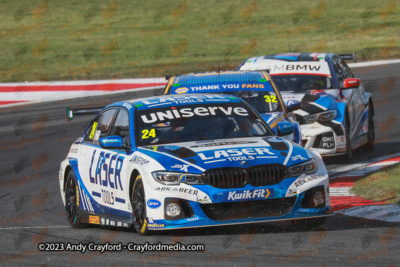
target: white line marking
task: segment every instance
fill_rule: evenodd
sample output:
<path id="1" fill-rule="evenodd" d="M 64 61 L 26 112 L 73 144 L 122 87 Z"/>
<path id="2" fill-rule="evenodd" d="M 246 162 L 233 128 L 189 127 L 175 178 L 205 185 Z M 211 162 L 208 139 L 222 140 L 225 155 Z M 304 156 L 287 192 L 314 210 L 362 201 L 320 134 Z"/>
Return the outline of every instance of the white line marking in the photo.
<path id="1" fill-rule="evenodd" d="M 40 229 L 45 227 L 50 228 L 71 228 L 71 226 L 37 226 L 33 227 L 12 227 L 4 228 L 0 228 L 0 230 L 14 230 L 31 229 Z"/>
<path id="2" fill-rule="evenodd" d="M 291 142 L 289 142 L 285 140 L 284 140 L 289 146 L 289 151 L 287 156 L 283 164 L 284 165 L 286 165 L 291 156 L 293 150 L 293 146 L 292 146 Z"/>
<path id="3" fill-rule="evenodd" d="M 257 156 L 257 158 L 279 158 L 276 156 Z"/>
<path id="4" fill-rule="evenodd" d="M 366 62 L 350 63 L 347 65 L 351 68 L 354 68 L 370 66 L 383 65 L 391 64 L 395 64 L 400 63 L 400 59 L 397 59 L 393 60 L 386 60 L 372 61 Z"/>
<path id="5" fill-rule="evenodd" d="M 148 106 L 148 107 L 152 107 L 156 106 L 165 105 L 172 104 L 172 102 L 164 102 L 164 103 L 149 105 Z"/>
<path id="6" fill-rule="evenodd" d="M 226 159 L 222 159 L 220 160 L 216 160 L 212 161 L 204 162 L 205 164 L 210 163 L 224 161 L 226 161 Z"/>

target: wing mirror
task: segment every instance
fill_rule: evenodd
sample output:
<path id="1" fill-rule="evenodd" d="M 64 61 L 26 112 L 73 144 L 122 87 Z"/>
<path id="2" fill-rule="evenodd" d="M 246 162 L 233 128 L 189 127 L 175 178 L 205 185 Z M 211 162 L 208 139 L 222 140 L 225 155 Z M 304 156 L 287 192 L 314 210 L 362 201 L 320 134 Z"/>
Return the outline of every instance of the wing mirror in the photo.
<path id="1" fill-rule="evenodd" d="M 360 85 L 360 80 L 357 78 L 348 78 L 344 79 L 343 89 L 354 88 L 359 87 Z"/>
<path id="2" fill-rule="evenodd" d="M 300 109 L 302 106 L 302 102 L 297 100 L 288 100 L 287 103 L 287 111 L 290 112 Z"/>
<path id="3" fill-rule="evenodd" d="M 123 148 L 123 141 L 122 137 L 118 136 L 109 136 L 107 137 L 103 137 L 99 139 L 100 146 L 103 148 L 110 149 L 119 148 Z"/>
<path id="4" fill-rule="evenodd" d="M 283 122 L 281 122 L 277 124 L 277 135 L 280 136 L 284 136 L 288 135 L 293 134 L 294 130 L 294 126 L 293 123 Z"/>

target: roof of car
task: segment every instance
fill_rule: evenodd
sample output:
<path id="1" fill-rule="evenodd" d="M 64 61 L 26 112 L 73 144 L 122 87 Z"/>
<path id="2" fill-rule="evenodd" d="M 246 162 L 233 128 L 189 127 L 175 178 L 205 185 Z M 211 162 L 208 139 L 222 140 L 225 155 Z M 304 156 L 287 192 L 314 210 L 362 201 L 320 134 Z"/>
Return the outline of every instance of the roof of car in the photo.
<path id="1" fill-rule="evenodd" d="M 327 53 L 282 53 L 278 54 L 267 55 L 256 57 L 250 58 L 247 60 L 271 59 L 274 59 L 286 61 L 317 61 L 326 60 L 326 59 L 329 54 Z"/>
<path id="2" fill-rule="evenodd" d="M 265 79 L 263 72 L 257 71 L 228 71 L 224 72 L 215 72 L 195 73 L 183 75 L 176 76 L 174 80 L 174 84 L 179 84 L 183 86 L 188 85 L 205 84 L 216 83 L 239 82 L 258 82 L 262 79 Z"/>
<path id="3" fill-rule="evenodd" d="M 144 98 L 128 100 L 124 102 L 115 103 L 115 105 L 127 107 L 129 109 L 135 107 L 139 110 L 144 110 L 159 107 L 165 107 L 176 106 L 189 105 L 203 103 L 239 103 L 243 101 L 239 98 L 231 95 L 223 94 L 185 94 L 183 95 L 170 95 L 156 96 Z M 190 102 L 184 100 L 191 100 Z M 131 105 L 131 107 L 128 106 Z"/>
<path id="4" fill-rule="evenodd" d="M 313 73 L 317 74 L 330 75 L 330 71 L 328 63 L 326 59 L 334 54 L 330 53 L 331 54 L 323 53 L 284 53 L 282 54 L 278 54 L 255 57 L 250 58 L 244 61 L 239 67 L 242 70 L 268 70 L 271 76 L 275 75 L 277 73 Z"/>

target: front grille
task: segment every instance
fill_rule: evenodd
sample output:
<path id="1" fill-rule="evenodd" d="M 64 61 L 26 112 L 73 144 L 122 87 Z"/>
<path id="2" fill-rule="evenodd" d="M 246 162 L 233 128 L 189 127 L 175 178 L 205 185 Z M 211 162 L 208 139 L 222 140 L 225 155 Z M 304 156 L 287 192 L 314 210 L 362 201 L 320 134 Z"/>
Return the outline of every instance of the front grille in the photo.
<path id="1" fill-rule="evenodd" d="M 235 220 L 240 219 L 259 218 L 277 216 L 282 216 L 288 214 L 292 209 L 296 201 L 297 197 L 295 195 L 294 197 L 290 197 L 271 199 L 251 201 L 235 202 L 220 203 L 206 204 L 200 204 L 201 208 L 208 218 L 219 221 L 226 220 Z"/>
<path id="2" fill-rule="evenodd" d="M 206 184 L 210 185 L 217 188 L 239 188 L 243 187 L 247 184 L 249 184 L 256 187 L 263 186 L 273 185 L 281 182 L 284 178 L 288 169 L 284 165 L 276 164 L 269 164 L 267 165 L 261 165 L 255 166 L 248 168 L 225 168 L 211 169 L 205 172 L 203 178 Z"/>

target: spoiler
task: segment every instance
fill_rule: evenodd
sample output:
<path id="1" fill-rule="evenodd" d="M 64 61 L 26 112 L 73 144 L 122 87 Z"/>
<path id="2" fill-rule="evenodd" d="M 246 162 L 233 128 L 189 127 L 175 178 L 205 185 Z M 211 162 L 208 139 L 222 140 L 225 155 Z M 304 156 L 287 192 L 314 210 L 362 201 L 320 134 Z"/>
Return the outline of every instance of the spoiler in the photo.
<path id="1" fill-rule="evenodd" d="M 356 52 L 355 52 L 351 54 L 339 54 L 339 57 L 343 60 L 353 60 L 353 62 L 357 62 L 356 59 Z"/>
<path id="2" fill-rule="evenodd" d="M 83 107 L 71 108 L 66 108 L 67 118 L 68 122 L 69 121 L 73 120 L 75 115 L 91 115 L 99 113 L 104 107 L 104 106 L 100 107 L 93 107 L 87 108 Z"/>

